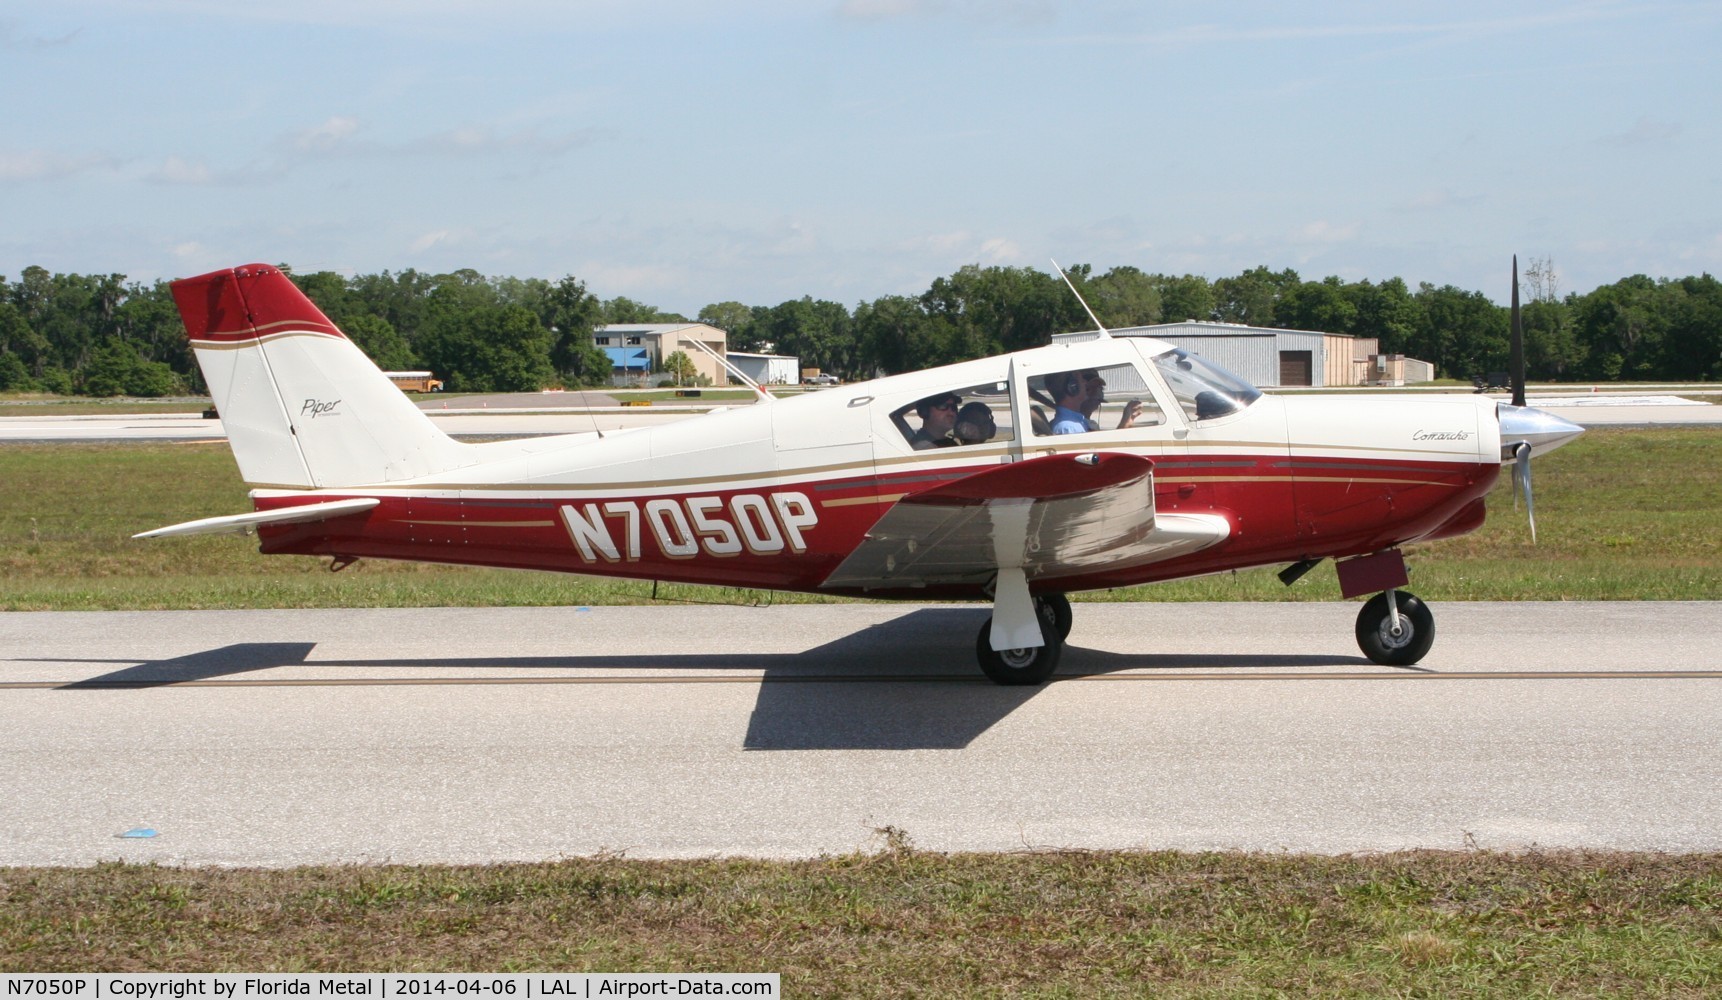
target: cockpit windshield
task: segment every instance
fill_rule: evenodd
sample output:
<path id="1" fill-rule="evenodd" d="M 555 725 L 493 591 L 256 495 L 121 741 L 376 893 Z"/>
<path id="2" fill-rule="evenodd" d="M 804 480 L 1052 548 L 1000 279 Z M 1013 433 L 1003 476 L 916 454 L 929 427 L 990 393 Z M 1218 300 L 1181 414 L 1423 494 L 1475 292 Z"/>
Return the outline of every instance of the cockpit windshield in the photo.
<path id="1" fill-rule="evenodd" d="M 1262 393 L 1243 379 L 1211 361 L 1178 348 L 1167 353 L 1156 356 L 1154 362 L 1188 416 L 1195 421 L 1214 419 L 1239 412 L 1261 397 Z"/>

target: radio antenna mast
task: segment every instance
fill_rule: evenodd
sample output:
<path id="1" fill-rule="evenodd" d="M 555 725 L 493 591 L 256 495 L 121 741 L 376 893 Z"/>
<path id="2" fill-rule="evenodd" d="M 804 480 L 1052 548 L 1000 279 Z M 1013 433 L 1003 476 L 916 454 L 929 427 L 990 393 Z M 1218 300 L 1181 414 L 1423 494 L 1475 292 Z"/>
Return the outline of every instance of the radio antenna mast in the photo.
<path id="1" fill-rule="evenodd" d="M 1109 331 L 1099 320 L 1081 294 L 1074 285 L 1068 275 L 1055 259 L 1049 258 L 1064 281 L 1094 324 L 1102 337 L 1107 339 L 1111 336 Z"/>

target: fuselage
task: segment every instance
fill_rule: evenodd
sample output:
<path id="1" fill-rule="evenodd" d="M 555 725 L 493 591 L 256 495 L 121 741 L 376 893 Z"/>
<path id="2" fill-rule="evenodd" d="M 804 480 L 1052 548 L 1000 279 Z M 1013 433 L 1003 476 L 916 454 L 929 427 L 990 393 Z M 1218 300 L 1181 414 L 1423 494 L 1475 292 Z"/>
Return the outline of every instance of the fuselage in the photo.
<path id="1" fill-rule="evenodd" d="M 1141 501 L 1159 515 L 1205 515 L 1224 519 L 1229 530 L 1213 545 L 1145 564 L 1028 578 L 1035 592 L 1106 588 L 1321 557 L 1344 557 L 1471 531 L 1483 522 L 1483 499 L 1500 472 L 1501 433 L 1493 401 L 1474 396 L 1261 396 L 1249 388 L 1209 379 L 1170 345 L 1144 338 L 1104 338 L 1053 346 L 729 409 L 667 425 L 602 436 L 536 441 L 527 452 L 422 477 L 346 490 L 254 490 L 258 509 L 359 496 L 381 499 L 369 514 L 321 524 L 267 526 L 260 530 L 263 551 L 433 561 L 736 586 L 896 597 L 981 597 L 985 582 L 934 575 L 890 583 L 836 584 L 829 579 L 893 505 L 907 496 L 1003 465 L 1056 454 L 1125 453 L 1150 459 L 1154 470 Z M 1104 374 L 1107 399 L 1090 415 L 1095 431 L 1048 434 L 1046 417 L 1056 415 L 1046 389 L 1064 373 Z M 918 451 L 915 433 L 935 426 L 917 406 L 945 393 L 989 409 L 995 430 L 974 444 L 949 435 Z M 1145 416 L 1120 428 L 1127 397 L 1142 407 Z M 1216 390 L 1227 406 L 1210 406 Z"/>

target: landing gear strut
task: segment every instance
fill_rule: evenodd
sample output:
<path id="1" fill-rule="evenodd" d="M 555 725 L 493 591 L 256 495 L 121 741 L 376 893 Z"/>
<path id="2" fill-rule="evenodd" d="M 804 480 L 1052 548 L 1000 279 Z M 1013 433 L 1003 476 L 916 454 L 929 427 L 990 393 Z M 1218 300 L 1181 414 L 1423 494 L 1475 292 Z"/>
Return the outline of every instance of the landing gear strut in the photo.
<path id="1" fill-rule="evenodd" d="M 1425 603 L 1407 591 L 1387 590 L 1365 603 L 1356 620 L 1355 633 L 1360 649 L 1372 661 L 1383 666 L 1404 666 L 1417 663 L 1426 655 L 1434 640 L 1435 630 L 1433 616 Z"/>
<path id="2" fill-rule="evenodd" d="M 1039 685 L 1045 682 L 1056 670 L 1073 618 L 1069 602 L 1062 594 L 1050 594 L 1035 598 L 1034 605 L 1043 643 L 1040 647 L 994 650 L 991 643 L 992 620 L 990 616 L 983 624 L 976 638 L 977 658 L 984 674 L 996 684 L 1011 686 Z"/>

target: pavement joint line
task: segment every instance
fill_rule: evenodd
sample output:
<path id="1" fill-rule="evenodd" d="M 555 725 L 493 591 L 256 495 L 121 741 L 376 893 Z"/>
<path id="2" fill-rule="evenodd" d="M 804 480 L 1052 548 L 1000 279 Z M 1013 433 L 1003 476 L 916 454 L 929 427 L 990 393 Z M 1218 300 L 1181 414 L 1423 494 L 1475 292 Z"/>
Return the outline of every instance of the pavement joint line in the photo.
<path id="1" fill-rule="evenodd" d="M 730 676 L 636 676 L 612 675 L 577 677 L 323 678 L 79 681 L 0 681 L 0 690 L 118 690 L 163 688 L 248 688 L 261 687 L 585 685 L 841 683 L 985 683 L 981 675 L 907 675 L 903 674 L 779 675 L 753 673 Z M 1054 675 L 1053 682 L 1117 682 L 1423 680 L 1720 680 L 1722 670 L 1673 671 L 1521 671 L 1393 672 L 1235 673 L 1186 671 L 1169 673 L 1131 671 Z"/>

